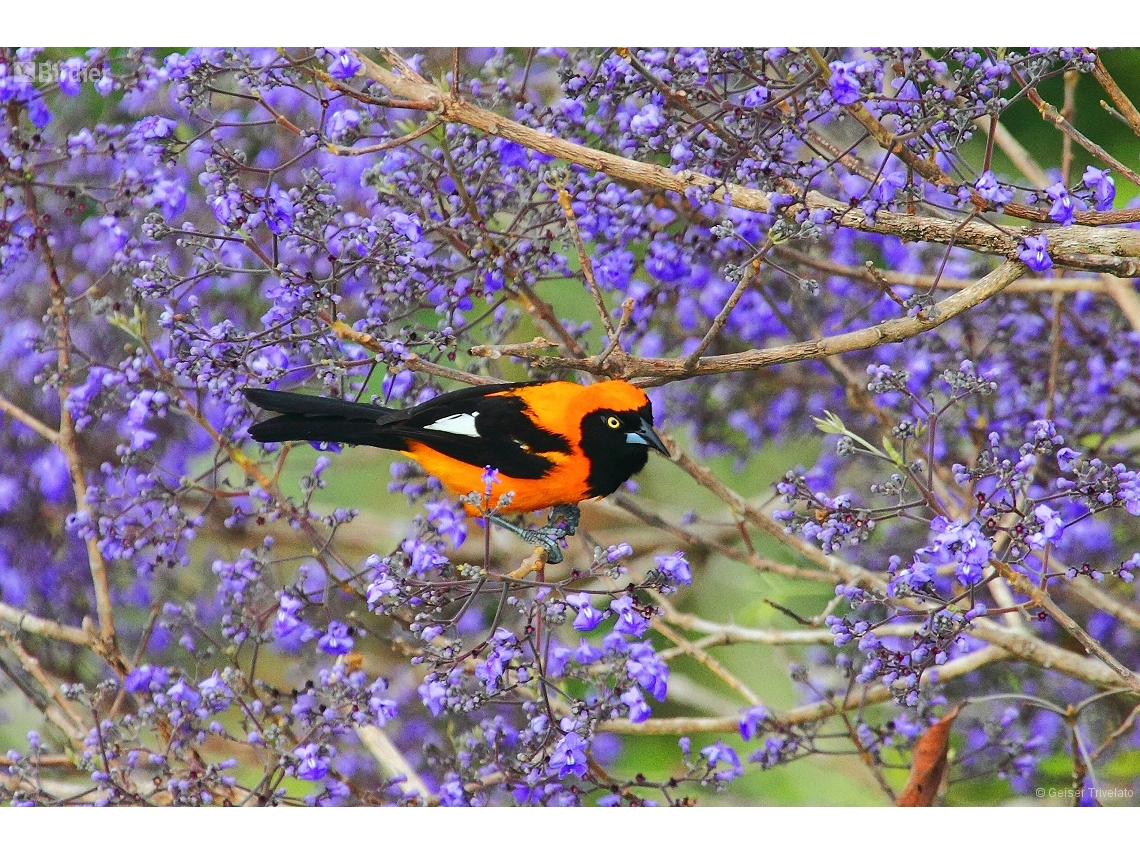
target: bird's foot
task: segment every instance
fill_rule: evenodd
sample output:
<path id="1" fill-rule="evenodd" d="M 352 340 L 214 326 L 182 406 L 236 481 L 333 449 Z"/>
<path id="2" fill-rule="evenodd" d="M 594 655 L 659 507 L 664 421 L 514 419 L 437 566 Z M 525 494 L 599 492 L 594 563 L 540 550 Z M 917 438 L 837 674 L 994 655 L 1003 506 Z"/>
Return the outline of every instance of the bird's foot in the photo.
<path id="1" fill-rule="evenodd" d="M 508 521 L 496 515 L 490 514 L 486 517 L 500 527 L 517 535 L 526 542 L 542 548 L 547 554 L 546 564 L 557 564 L 562 562 L 563 554 L 560 542 L 568 532 L 566 525 L 548 525 L 537 529 L 523 528 Z M 565 524 L 572 520 L 564 519 Z"/>
<path id="2" fill-rule="evenodd" d="M 552 508 L 547 526 L 548 529 L 558 528 L 560 523 L 566 537 L 575 535 L 580 520 L 580 510 L 577 504 L 561 504 Z"/>
<path id="3" fill-rule="evenodd" d="M 534 544 L 542 548 L 547 554 L 546 564 L 560 564 L 563 560 L 563 553 L 559 542 L 564 532 L 560 528 L 549 526 L 537 529 L 530 529 L 522 531 L 522 537 L 526 542 Z"/>

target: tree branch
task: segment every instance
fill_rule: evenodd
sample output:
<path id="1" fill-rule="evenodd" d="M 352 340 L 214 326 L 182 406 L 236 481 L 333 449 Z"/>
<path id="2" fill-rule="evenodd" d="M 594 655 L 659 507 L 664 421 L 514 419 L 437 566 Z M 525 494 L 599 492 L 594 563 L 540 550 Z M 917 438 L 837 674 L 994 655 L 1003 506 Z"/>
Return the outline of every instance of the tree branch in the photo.
<path id="1" fill-rule="evenodd" d="M 914 316 L 891 319 L 874 326 L 811 341 L 700 358 L 694 366 L 689 366 L 686 359 L 645 358 L 619 352 L 612 355 L 608 373 L 625 378 L 641 378 L 639 385 L 650 386 L 694 376 L 756 370 L 785 363 L 824 358 L 833 355 L 902 341 L 935 328 L 1000 292 L 1029 269 L 1019 262 L 1008 261 L 969 287 L 954 293 Z M 535 361 L 539 368 L 563 367 L 594 373 L 598 371 L 592 360 L 539 356 Z"/>
<path id="2" fill-rule="evenodd" d="M 626 719 L 617 719 L 599 723 L 598 731 L 638 735 L 713 733 L 733 733 L 739 729 L 739 716 L 723 716 L 707 718 L 684 717 L 666 718 L 652 718 L 640 723 L 634 723 Z M 821 701 L 797 707 L 783 714 L 772 714 L 768 720 L 774 728 L 779 729 L 825 720 L 845 711 L 860 709 L 891 700 L 893 696 L 889 687 L 877 684 L 847 694 L 838 704 L 834 701 Z M 989 664 L 1008 658 L 1009 652 L 996 647 L 988 647 L 953 660 L 942 666 L 930 669 L 923 673 L 920 683 L 926 685 L 935 680 L 944 683 L 977 670 Z"/>

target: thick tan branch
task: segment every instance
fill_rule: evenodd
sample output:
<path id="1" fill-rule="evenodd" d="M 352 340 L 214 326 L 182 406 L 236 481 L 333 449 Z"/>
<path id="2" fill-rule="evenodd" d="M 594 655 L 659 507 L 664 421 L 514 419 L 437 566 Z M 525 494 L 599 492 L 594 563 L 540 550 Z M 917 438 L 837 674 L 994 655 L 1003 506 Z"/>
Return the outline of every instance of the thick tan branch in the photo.
<path id="1" fill-rule="evenodd" d="M 43 637 L 66 642 L 72 644 L 93 648 L 98 646 L 99 639 L 84 629 L 69 626 L 25 612 L 6 603 L 0 602 L 0 620 L 10 624 L 19 632 L 26 632 Z"/>
<path id="2" fill-rule="evenodd" d="M 663 167 L 639 162 L 561 139 L 469 103 L 436 87 L 409 68 L 397 54 L 386 50 L 385 55 L 397 71 L 387 69 L 358 53 L 368 76 L 399 97 L 428 104 L 440 118 L 471 127 L 621 180 L 681 194 L 693 191 L 707 193 L 715 201 L 746 210 L 766 212 L 770 206 L 767 193 L 686 170 L 674 173 Z M 895 234 L 905 240 L 924 240 L 953 245 L 980 252 L 1012 257 L 1023 236 L 1042 232 L 1040 227 L 998 229 L 979 220 L 965 225 L 952 220 L 879 212 L 871 222 L 859 209 L 814 191 L 807 194 L 805 202 L 810 210 L 829 210 L 838 217 L 840 226 L 873 233 Z M 1140 265 L 1131 260 L 1140 258 L 1140 233 L 1121 228 L 1094 228 L 1078 225 L 1048 230 L 1051 254 L 1057 265 L 1127 276 L 1140 275 Z M 1078 223 L 1099 224 L 1112 221 L 1118 212 L 1082 212 L 1075 217 Z M 1038 219 L 1041 212 L 1020 206 Z"/>
<path id="3" fill-rule="evenodd" d="M 683 717 L 652 719 L 636 724 L 624 719 L 602 722 L 598 728 L 602 731 L 643 735 L 660 734 L 733 733 L 739 728 L 739 716 L 723 716 L 718 717 Z M 774 714 L 770 720 L 778 727 L 789 727 L 827 719 L 839 713 L 889 701 L 893 697 L 890 688 L 876 684 L 848 694 L 841 702 L 821 701 L 797 707 L 783 714 Z M 936 678 L 941 684 L 1008 657 L 1009 653 L 1000 648 L 989 647 L 952 661 L 941 667 L 925 671 L 920 682 L 925 685 Z"/>
<path id="4" fill-rule="evenodd" d="M 936 327 L 993 296 L 1024 274 L 1027 269 L 1021 262 L 1008 261 L 969 287 L 952 294 L 936 304 L 913 316 L 888 320 L 875 326 L 810 341 L 702 358 L 693 366 L 688 365 L 687 360 L 663 358 L 649 359 L 617 352 L 611 356 L 609 373 L 627 378 L 650 378 L 662 382 L 700 375 L 756 370 L 776 365 L 811 359 L 821 359 L 838 354 L 906 340 Z M 536 363 L 541 367 L 558 366 L 587 371 L 596 370 L 592 360 L 579 360 L 540 356 Z"/>

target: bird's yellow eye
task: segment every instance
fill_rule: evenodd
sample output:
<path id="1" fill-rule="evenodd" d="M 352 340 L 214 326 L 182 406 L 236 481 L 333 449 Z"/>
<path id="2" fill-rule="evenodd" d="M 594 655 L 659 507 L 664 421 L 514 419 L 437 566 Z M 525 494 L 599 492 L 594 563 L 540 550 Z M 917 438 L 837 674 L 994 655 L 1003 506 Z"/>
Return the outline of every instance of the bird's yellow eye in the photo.
<path id="1" fill-rule="evenodd" d="M 620 419 L 615 416 L 611 416 L 607 417 L 606 422 L 607 426 L 612 429 L 619 429 L 622 425 Z"/>

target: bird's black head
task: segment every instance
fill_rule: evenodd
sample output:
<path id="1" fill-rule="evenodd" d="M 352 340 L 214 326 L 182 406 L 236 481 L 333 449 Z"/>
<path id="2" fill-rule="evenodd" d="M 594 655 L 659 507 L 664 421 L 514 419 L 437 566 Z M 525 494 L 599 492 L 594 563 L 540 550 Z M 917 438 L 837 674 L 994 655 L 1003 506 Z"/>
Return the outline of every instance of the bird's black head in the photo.
<path id="1" fill-rule="evenodd" d="M 669 453 L 652 426 L 653 418 L 649 402 L 633 412 L 604 409 L 594 410 L 583 417 L 581 424 L 581 448 L 590 461 L 590 471 L 587 481 L 592 495 L 597 497 L 609 495 L 644 467 L 648 459 L 648 450 L 652 448 L 669 457 Z"/>

